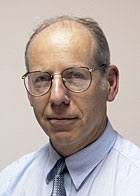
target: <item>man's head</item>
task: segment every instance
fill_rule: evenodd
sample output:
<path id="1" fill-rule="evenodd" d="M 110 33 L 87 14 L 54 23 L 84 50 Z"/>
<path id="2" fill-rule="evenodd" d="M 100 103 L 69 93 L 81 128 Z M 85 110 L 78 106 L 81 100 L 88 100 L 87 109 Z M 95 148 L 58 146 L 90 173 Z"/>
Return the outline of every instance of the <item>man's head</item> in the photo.
<path id="1" fill-rule="evenodd" d="M 25 53 L 26 65 L 29 72 L 38 73 L 37 71 L 48 72 L 49 74 L 35 78 L 35 82 L 37 81 L 36 89 L 37 89 L 41 96 L 35 96 L 28 93 L 29 99 L 37 119 L 39 123 L 45 132 L 50 138 L 53 145 L 58 152 L 66 156 L 78 151 L 97 139 L 101 134 L 106 125 L 107 116 L 106 115 L 106 102 L 114 99 L 118 89 L 118 69 L 114 66 L 109 66 L 110 61 L 109 56 L 109 50 L 108 45 L 103 33 L 95 21 L 87 19 L 81 19 L 65 17 L 61 17 L 50 22 L 46 22 L 38 28 L 29 41 Z M 46 94 L 41 94 L 45 86 L 40 86 L 40 80 L 44 84 L 52 79 L 52 82 Z M 90 81 L 88 86 L 86 85 L 86 81 Z M 74 68 L 69 71 L 65 71 L 72 67 Z M 90 70 L 96 67 L 96 70 L 92 71 Z M 102 71 L 100 67 L 106 67 Z M 31 84 L 28 90 L 32 90 Z M 50 73 L 52 76 L 48 77 Z M 29 80 L 27 84 L 31 83 Z M 104 64 L 107 66 L 102 66 Z"/>

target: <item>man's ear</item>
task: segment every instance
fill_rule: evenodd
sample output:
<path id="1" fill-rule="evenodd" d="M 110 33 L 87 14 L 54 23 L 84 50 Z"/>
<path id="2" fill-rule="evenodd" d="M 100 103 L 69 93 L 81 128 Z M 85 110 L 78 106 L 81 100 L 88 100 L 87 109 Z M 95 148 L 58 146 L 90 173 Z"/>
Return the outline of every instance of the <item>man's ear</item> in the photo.
<path id="1" fill-rule="evenodd" d="M 119 86 L 119 73 L 118 68 L 114 65 L 109 65 L 107 73 L 108 87 L 108 93 L 107 100 L 111 102 L 112 101 L 114 100 L 117 94 Z"/>
<path id="2" fill-rule="evenodd" d="M 33 104 L 32 95 L 30 95 L 27 91 L 28 98 L 31 106 L 33 107 Z"/>

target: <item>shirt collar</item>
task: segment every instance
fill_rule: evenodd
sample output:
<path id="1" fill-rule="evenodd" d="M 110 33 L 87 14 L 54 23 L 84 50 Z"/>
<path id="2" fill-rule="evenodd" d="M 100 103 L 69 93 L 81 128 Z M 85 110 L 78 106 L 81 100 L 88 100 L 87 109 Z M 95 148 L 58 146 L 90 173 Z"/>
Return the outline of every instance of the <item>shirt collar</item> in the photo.
<path id="1" fill-rule="evenodd" d="M 99 138 L 98 140 L 97 140 L 80 151 L 77 152 L 70 156 L 65 159 L 67 168 L 74 184 L 77 190 L 78 189 L 79 189 L 81 185 L 86 178 L 95 168 L 106 156 L 109 153 L 113 146 L 116 140 L 116 133 L 113 129 L 109 121 L 103 133 Z M 54 149 L 50 143 L 49 148 L 49 155 L 48 170 L 47 172 L 49 173 L 50 171 L 54 166 L 58 159 L 62 158 L 61 157 Z"/>

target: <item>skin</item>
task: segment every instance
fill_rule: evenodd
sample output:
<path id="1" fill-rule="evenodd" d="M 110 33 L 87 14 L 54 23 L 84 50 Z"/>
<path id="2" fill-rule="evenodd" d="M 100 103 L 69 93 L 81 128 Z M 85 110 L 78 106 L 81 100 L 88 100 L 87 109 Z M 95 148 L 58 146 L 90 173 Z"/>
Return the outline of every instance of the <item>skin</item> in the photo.
<path id="1" fill-rule="evenodd" d="M 106 111 L 107 109 L 106 102 L 114 99 L 118 90 L 118 71 L 116 66 L 109 66 L 108 73 L 104 76 L 98 71 L 92 72 L 92 82 L 88 90 L 81 93 L 76 93 L 68 91 L 63 85 L 60 75 L 55 75 L 51 90 L 45 95 L 38 97 L 34 97 L 28 94 L 29 100 L 39 123 L 42 128 L 49 137 L 53 145 L 57 152 L 64 156 L 68 156 L 82 149 L 97 139 L 102 133 L 106 125 L 107 119 Z M 93 38 L 88 30 L 82 25 L 78 23 L 70 21 L 62 21 L 56 23 L 45 29 L 35 36 L 29 46 L 27 56 L 29 64 L 29 71 L 47 71 L 54 74 L 60 73 L 65 69 L 72 66 L 81 66 L 90 67 L 95 63 L 93 57 L 94 51 L 96 51 L 96 42 Z"/>

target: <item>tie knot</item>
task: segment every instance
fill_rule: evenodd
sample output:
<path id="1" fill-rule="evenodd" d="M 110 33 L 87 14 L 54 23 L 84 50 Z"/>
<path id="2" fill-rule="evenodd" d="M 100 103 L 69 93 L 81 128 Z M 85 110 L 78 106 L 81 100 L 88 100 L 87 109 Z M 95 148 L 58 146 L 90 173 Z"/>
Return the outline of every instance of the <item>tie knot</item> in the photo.
<path id="1" fill-rule="evenodd" d="M 64 171 L 65 167 L 66 167 L 64 158 L 62 158 L 57 161 L 55 166 L 54 167 L 55 172 L 54 170 L 55 173 L 55 176 L 58 175 L 62 174 Z"/>
<path id="2" fill-rule="evenodd" d="M 55 177 L 60 175 L 63 174 L 66 168 L 65 159 L 64 158 L 60 158 L 56 163 L 55 165 L 48 174 L 47 177 L 47 183 L 48 183 L 55 178 Z"/>

